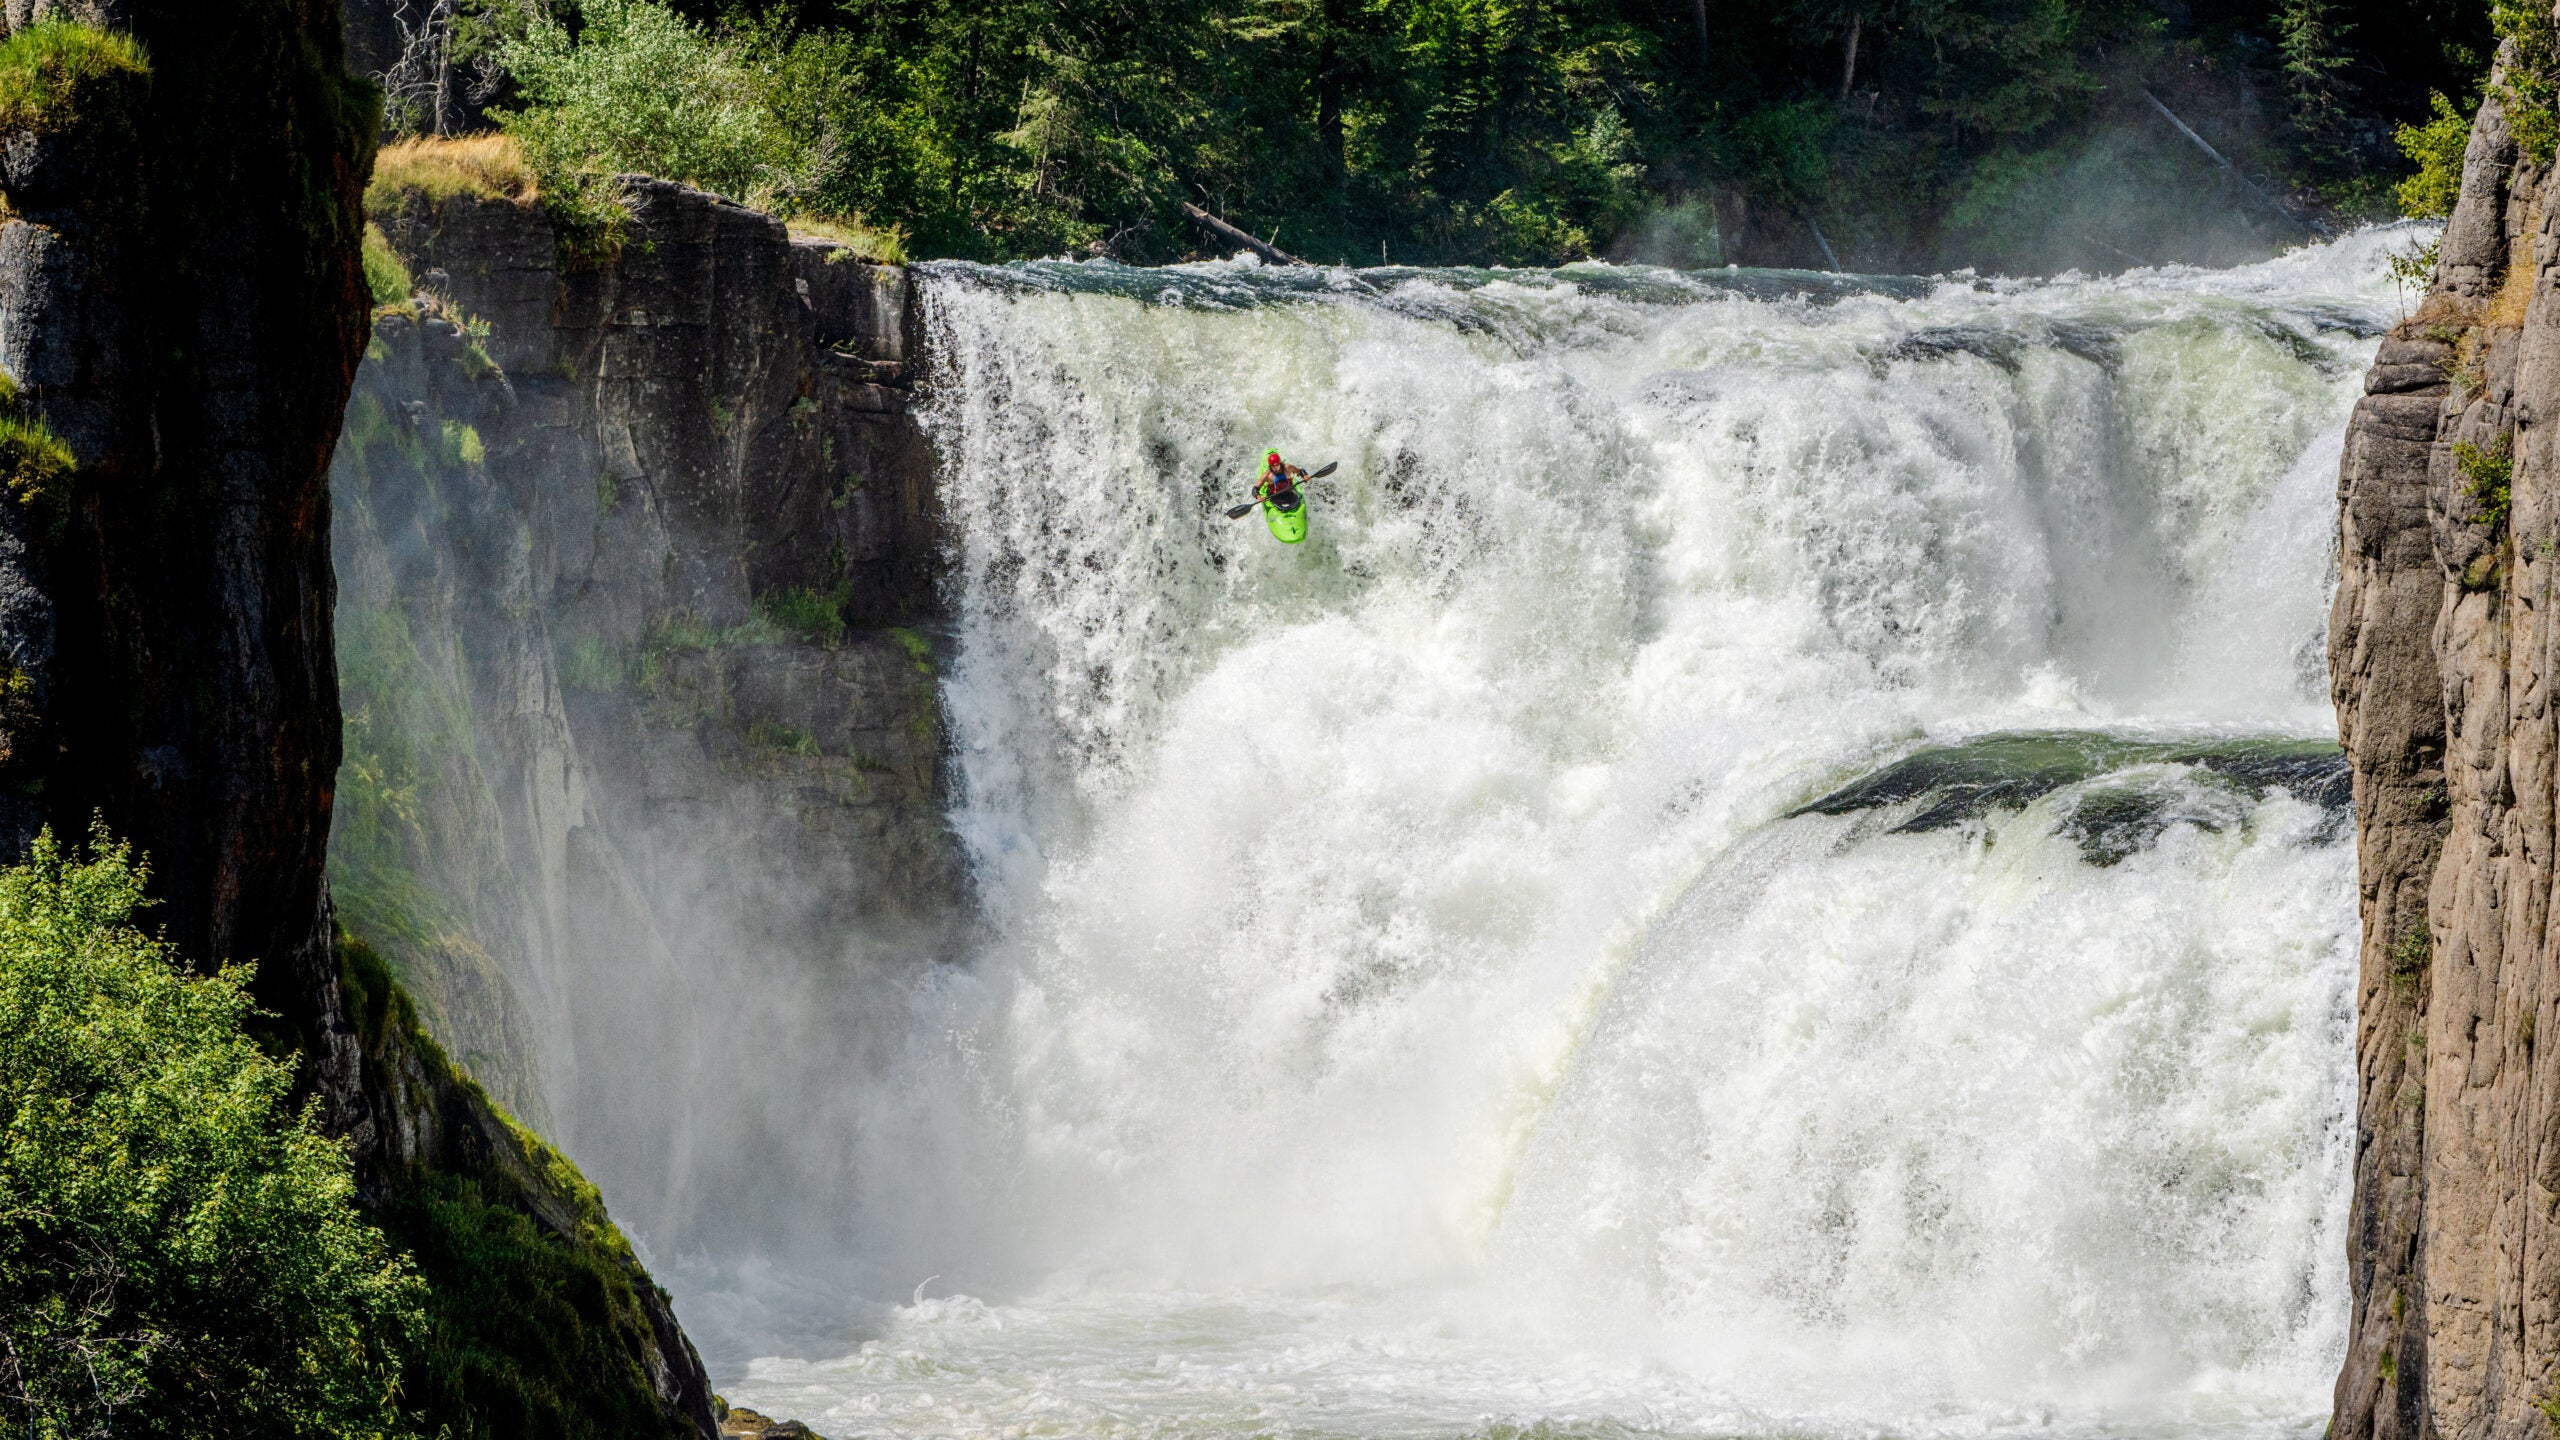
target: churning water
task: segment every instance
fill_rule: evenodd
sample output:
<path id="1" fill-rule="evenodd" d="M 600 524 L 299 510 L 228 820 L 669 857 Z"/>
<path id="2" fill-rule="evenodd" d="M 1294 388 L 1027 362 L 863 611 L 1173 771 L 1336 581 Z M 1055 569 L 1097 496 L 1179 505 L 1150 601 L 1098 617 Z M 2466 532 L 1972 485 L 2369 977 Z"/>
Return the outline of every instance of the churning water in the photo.
<path id="1" fill-rule="evenodd" d="M 727 1392 L 840 1436 L 1929 1435 L 1995 1432 L 2316 1435 L 2342 1341 L 2355 917 L 2351 833 L 2322 664 L 2337 446 L 2375 337 L 2398 311 L 2377 232 L 2242 269 L 2019 284 L 1569 268 L 1554 273 L 927 266 L 934 430 L 955 562 L 956 811 L 988 912 L 985 951 L 916 998 L 909 1071 L 864 1135 L 867 1320 L 818 1358 L 757 1361 Z M 1224 517 L 1265 447 L 1310 466 L 1335 459 L 1301 548 Z"/>

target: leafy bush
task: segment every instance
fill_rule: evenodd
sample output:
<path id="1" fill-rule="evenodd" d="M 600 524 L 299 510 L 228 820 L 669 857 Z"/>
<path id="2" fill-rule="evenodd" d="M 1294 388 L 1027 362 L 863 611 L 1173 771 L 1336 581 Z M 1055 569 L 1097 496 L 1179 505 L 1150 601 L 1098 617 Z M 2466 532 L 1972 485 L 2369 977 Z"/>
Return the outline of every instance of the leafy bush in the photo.
<path id="1" fill-rule="evenodd" d="M 0 1166 L 0 1390 L 20 1402 L 30 1435 L 378 1437 L 406 1433 L 393 1408 L 393 1375 L 422 1318 L 422 1285 L 357 1212 L 349 1157 L 289 1103 L 292 1071 L 250 1040 L 245 968 L 193 979 L 170 950 L 137 928 L 145 875 L 128 850 L 98 832 L 85 858 L 40 835 L 27 864 L 0 873 L 0 1105 L 10 1129 Z"/>
<path id="2" fill-rule="evenodd" d="M 2471 123 L 2441 91 L 2431 94 L 2433 117 L 2422 124 L 2398 125 L 2393 136 L 2403 156 L 2418 168 L 2398 186 L 2397 197 L 2403 214 L 2416 218 L 2441 218 L 2449 215 L 2458 197 Z"/>
<path id="3" fill-rule="evenodd" d="M 2549 164 L 2560 141 L 2560 25 L 2556 25 L 2549 5 L 2539 0 L 2491 0 L 2491 19 L 2496 35 L 2514 45 L 2513 60 L 2503 73 L 2499 86 L 2509 128 L 2520 148 L 2536 165 Z"/>
<path id="4" fill-rule="evenodd" d="M 689 183 L 743 202 L 764 201 L 785 185 L 807 156 L 772 118 L 754 74 L 713 38 L 655 0 L 585 0 L 577 35 L 546 14 L 534 16 L 521 35 L 501 44 L 496 53 L 526 101 L 524 107 L 499 117 L 507 133 L 521 143 L 536 172 L 549 184 L 593 190 L 620 172 L 636 172 Z"/>

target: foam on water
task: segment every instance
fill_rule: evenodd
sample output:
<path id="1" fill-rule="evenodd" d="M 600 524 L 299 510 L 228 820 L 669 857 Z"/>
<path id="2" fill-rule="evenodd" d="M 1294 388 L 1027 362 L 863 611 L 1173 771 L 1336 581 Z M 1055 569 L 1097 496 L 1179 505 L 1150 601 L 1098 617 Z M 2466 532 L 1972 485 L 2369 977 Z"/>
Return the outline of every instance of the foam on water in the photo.
<path id="1" fill-rule="evenodd" d="M 927 267 L 935 432 L 956 557 L 958 806 L 990 917 L 987 953 L 917 998 L 910 1079 L 875 1102 L 859 1285 L 896 1302 L 727 1388 L 835 1433 L 994 1434 L 1975 1433 L 1987 1429 L 2289 1433 L 2315 1428 L 2341 1341 L 2354 923 L 2351 853 L 2329 802 L 2196 758 L 2239 737 L 2330 735 L 2321 668 L 2337 438 L 2393 298 L 2372 233 L 2250 268 L 2038 283 L 1839 283 L 1619 270 L 1277 274 L 1250 267 Z M 1918 747 L 1999 732 L 2076 730 L 2165 741 L 1939 824 L 1896 804 L 1798 815 L 1798 807 Z M 1339 458 L 1301 548 L 1221 516 L 1268 446 L 1309 465 Z"/>

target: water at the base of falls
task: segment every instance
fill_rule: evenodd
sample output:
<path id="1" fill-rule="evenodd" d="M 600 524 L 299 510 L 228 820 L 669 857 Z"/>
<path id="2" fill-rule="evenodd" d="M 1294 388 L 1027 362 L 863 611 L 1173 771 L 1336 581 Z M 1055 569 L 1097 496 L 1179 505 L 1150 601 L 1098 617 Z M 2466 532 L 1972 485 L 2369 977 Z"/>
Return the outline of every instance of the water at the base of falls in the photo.
<path id="1" fill-rule="evenodd" d="M 955 821 L 977 864 L 989 940 L 915 998 L 904 1081 L 881 1090 L 863 1135 L 861 1316 L 722 1376 L 726 1394 L 837 1436 L 2317 1434 L 2343 1340 L 2356 916 L 2350 829 L 2323 668 L 2337 446 L 2377 335 L 2399 312 L 2379 231 L 2245 268 L 2010 285 L 1574 268 L 1550 273 L 929 266 L 933 429 L 955 561 Z M 1314 485 L 1312 538 L 1293 548 L 1223 516 L 1267 447 L 1341 472 Z M 789 1301 L 737 1292 L 686 1299 L 697 1329 L 769 1335 Z"/>

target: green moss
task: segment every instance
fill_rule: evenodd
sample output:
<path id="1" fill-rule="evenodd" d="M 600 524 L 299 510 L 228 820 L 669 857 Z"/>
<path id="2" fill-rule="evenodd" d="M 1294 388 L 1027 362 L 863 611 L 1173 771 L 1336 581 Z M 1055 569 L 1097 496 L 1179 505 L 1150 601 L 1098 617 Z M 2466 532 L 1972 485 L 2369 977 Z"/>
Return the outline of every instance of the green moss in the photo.
<path id="1" fill-rule="evenodd" d="M 560 680 L 566 687 L 591 693 L 611 693 L 623 688 L 629 668 L 621 655 L 602 641 L 587 635 L 569 640 L 560 650 L 558 657 Z"/>
<path id="2" fill-rule="evenodd" d="M 457 322 L 465 342 L 460 362 L 468 378 L 476 382 L 496 373 L 499 368 L 485 349 L 492 333 L 490 322 L 478 316 L 465 316 Z"/>
<path id="3" fill-rule="evenodd" d="M 407 1167 L 385 1178 L 378 1214 L 386 1234 L 408 1252 L 429 1286 L 424 1340 L 401 1373 L 401 1397 L 421 1433 L 508 1440 L 596 1440 L 687 1435 L 659 1406 L 645 1366 L 657 1343 L 639 1287 L 650 1284 L 592 1188 L 572 1163 L 512 1119 L 443 1055 L 381 957 L 356 937 L 340 934 L 341 984 L 370 1069 L 423 1075 L 448 1123 L 475 1129 L 442 1164 Z M 376 1093 L 402 1093 L 387 1082 Z"/>
<path id="4" fill-rule="evenodd" d="M 846 629 L 842 608 L 846 597 L 840 594 L 826 594 L 804 586 L 769 591 L 758 598 L 758 607 L 763 616 L 779 629 L 816 644 L 832 647 L 842 643 Z"/>
<path id="5" fill-rule="evenodd" d="M 932 645 L 928 639 L 917 631 L 903 627 L 893 627 L 887 632 L 906 652 L 915 668 L 921 673 L 929 676 L 935 673 Z"/>
<path id="6" fill-rule="evenodd" d="M 2386 1349 L 2381 1355 L 2378 1371 L 2379 1378 L 2383 1384 L 2396 1384 L 2397 1374 L 2396 1352 Z"/>

